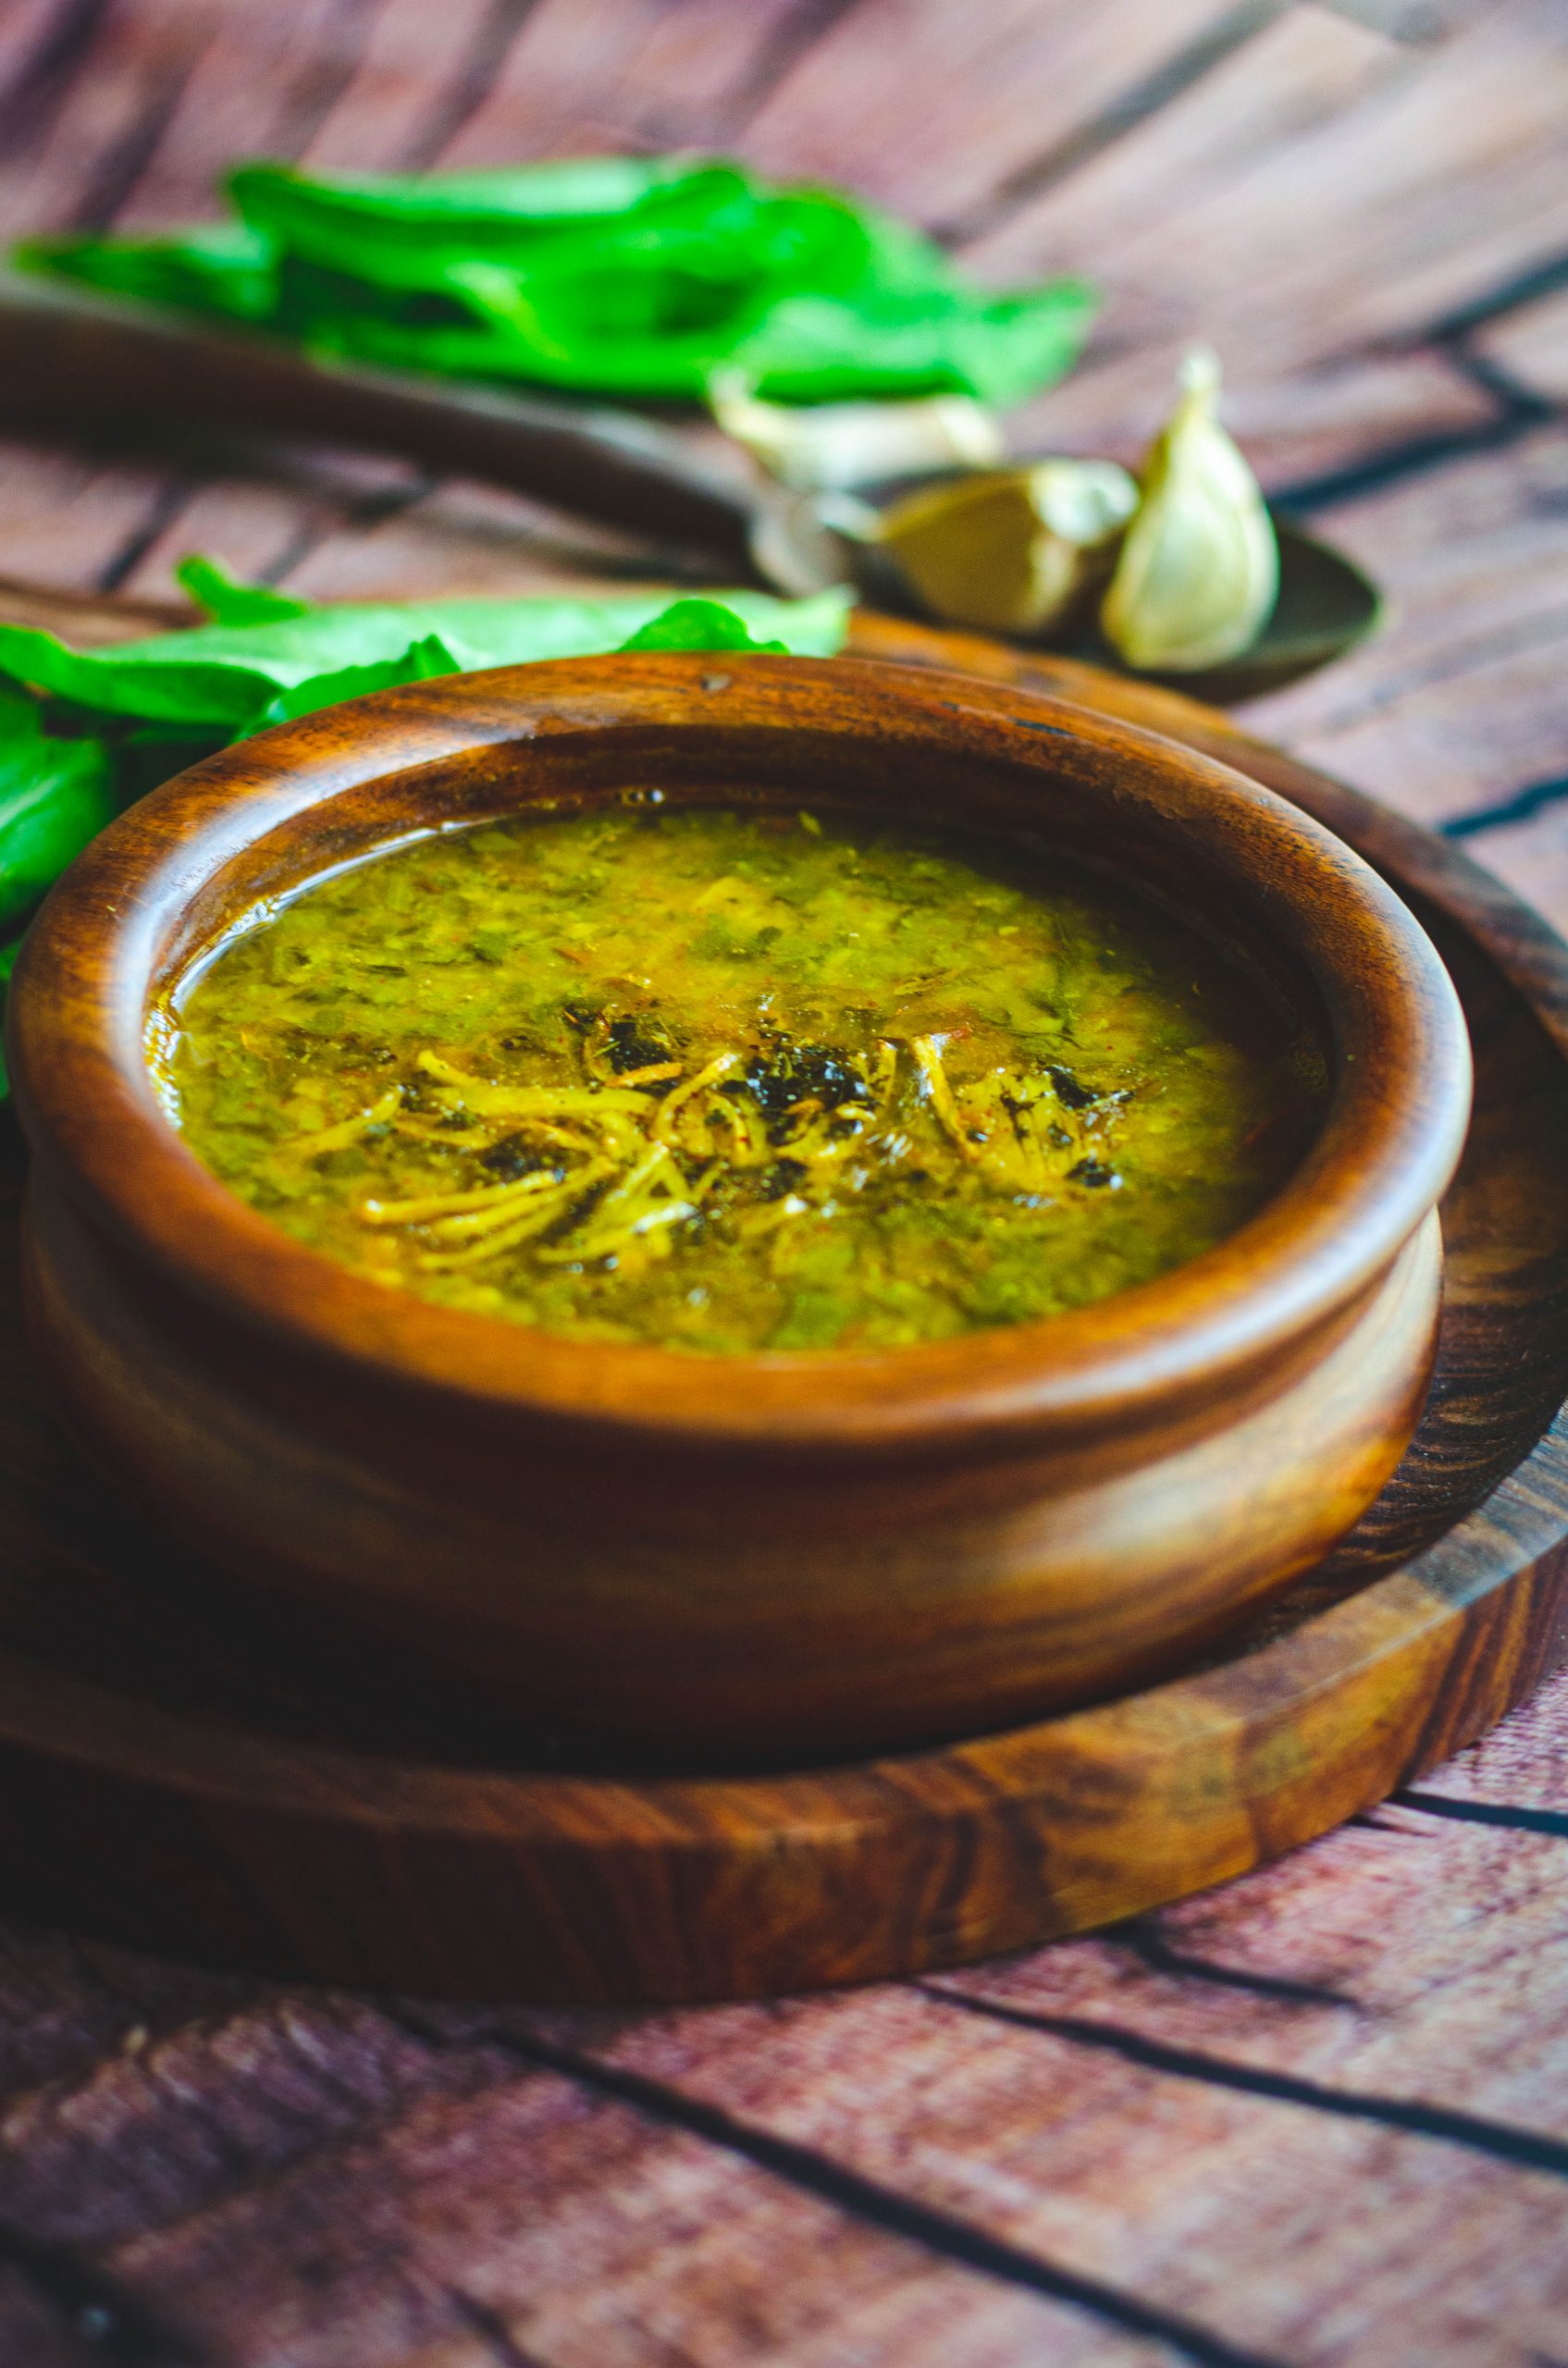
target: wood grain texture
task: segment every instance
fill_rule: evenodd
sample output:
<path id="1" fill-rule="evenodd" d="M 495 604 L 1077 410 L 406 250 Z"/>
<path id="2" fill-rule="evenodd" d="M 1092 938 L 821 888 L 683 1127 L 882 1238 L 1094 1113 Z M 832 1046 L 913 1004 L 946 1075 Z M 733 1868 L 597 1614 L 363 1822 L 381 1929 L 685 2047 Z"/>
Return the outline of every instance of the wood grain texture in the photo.
<path id="1" fill-rule="evenodd" d="M 1398 809 L 1438 824 L 1451 824 L 1562 768 L 1568 753 L 1552 683 L 1560 678 L 1568 607 L 1568 557 L 1561 513 L 1568 490 L 1568 432 L 1547 426 L 1504 453 L 1457 460 L 1445 474 L 1445 501 L 1439 512 L 1416 481 L 1335 507 L 1333 531 L 1350 551 L 1371 561 L 1390 590 L 1392 613 L 1374 649 L 1352 653 L 1344 664 L 1256 705 L 1248 722 L 1327 769 L 1348 773 Z"/>
<path id="2" fill-rule="evenodd" d="M 33 2368 L 90 2368 L 105 2359 L 281 2368 L 1148 2368 L 1245 2356 L 1283 2368 L 1540 2368 L 1563 2357 L 1565 2193 L 1553 2172 L 1378 2120 L 1348 2120 L 881 1992 L 626 2023 L 554 2016 L 549 2036 L 658 2077 L 672 2102 L 634 2107 L 478 2036 L 520 2016 L 462 2017 L 438 2046 L 368 2003 L 265 1990 L 13 1930 L 0 1953 L 1 2135 L 0 2353 Z M 1503 78 L 1451 72 L 1454 38 L 1497 54 L 1488 0 L 1346 0 L 1338 12 L 1388 31 L 1442 96 L 1414 137 L 1377 92 L 1281 154 L 1289 167 L 1227 242 L 1223 315 L 1179 312 L 1152 344 L 1147 305 L 1203 269 L 1188 224 L 1150 202 L 1135 311 L 1111 256 L 1107 307 L 1085 369 L 1039 409 L 1041 440 L 1135 449 L 1185 336 L 1217 327 L 1237 418 L 1272 484 L 1330 479 L 1315 523 L 1332 536 L 1346 500 L 1378 569 L 1380 502 L 1426 524 L 1389 567 L 1401 615 L 1433 635 L 1426 680 L 1405 678 L 1382 743 L 1346 738 L 1320 759 L 1420 811 L 1428 768 L 1455 818 L 1568 773 L 1550 734 L 1568 616 L 1512 698 L 1491 698 L 1439 565 L 1470 511 L 1447 487 L 1466 445 L 1511 468 L 1520 413 L 1469 354 L 1553 364 L 1541 258 L 1558 251 L 1526 127 L 1558 73 L 1552 11 L 1537 9 Z M 1265 1871 L 1100 1940 L 1056 1944 L 1006 1975 L 1056 2011 L 1102 2015 L 1209 2057 L 1247 2059 L 1562 2141 L 1566 1681 L 1418 1789 L 1460 1794 L 1497 1824 L 1388 1807 Z M 809 117 L 829 109 L 821 163 L 942 219 L 1041 157 L 1106 159 L 1152 134 L 1150 191 L 1168 168 L 1159 117 L 1244 49 L 1273 10 L 946 6 L 946 0 L 770 1 L 740 10 L 711 0 L 538 0 L 495 89 L 448 153 L 466 164 L 591 146 L 751 136 L 774 169 L 805 170 Z M 505 10 L 411 0 L 232 0 L 124 205 L 140 225 L 204 206 L 213 162 L 239 149 L 384 167 L 426 134 Z M 15 0 L 0 12 L 0 210 L 15 231 L 68 218 L 109 130 L 138 128 L 115 89 L 130 58 L 116 27 L 142 0 Z M 516 538 L 508 500 L 459 486 L 369 522 L 327 517 L 302 487 L 305 587 L 335 598 L 549 586 L 549 532 Z M 0 566 L 19 514 L 29 572 L 88 591 L 157 489 L 105 453 L 86 496 L 43 495 L 43 449 L 7 447 L 0 475 Z M 1464 840 L 1560 922 L 1568 922 L 1562 805 Z M 135 1663 L 135 1600 L 73 1594 L 88 1563 L 80 1537 L 50 1562 L 50 1587 L 108 1671 Z M 1289 207 L 1318 228 L 1321 266 L 1297 277 L 1276 335 L 1250 333 Z M 678 2123 L 688 2092 L 806 2152 L 787 2173 Z M 1485 728 L 1426 729 L 1454 663 L 1483 696 Z M 863 2191 L 823 2186 L 842 2168 L 928 2212 L 895 2234 Z M 179 522 L 156 529 L 130 582 L 166 597 Z M 93 1526 L 67 1467 L 32 1449 L 35 1488 Z M 1080 261 L 1071 225 L 1016 252 L 1024 272 Z M 1520 602 L 1550 551 L 1514 537 L 1503 565 Z M 1389 262 L 1425 217 L 1433 227 L 1430 270 Z M 216 1657 L 199 1624 L 180 1666 L 199 1694 Z M 1490 149 L 1484 218 L 1461 220 L 1479 147 Z M 207 502 L 200 537 L 222 552 L 229 473 Z M 1379 317 L 1413 332 L 1395 353 L 1360 341 Z M 1508 958 L 1540 989 L 1547 971 L 1514 929 Z M 6 1422 L 24 1422 L 22 1376 L 9 1375 Z"/>
<path id="3" fill-rule="evenodd" d="M 1392 1807 L 1227 1891 L 1095 1940 L 1056 1946 L 961 1985 L 1012 2009 L 1164 2049 L 1164 2066 L 1056 2031 L 967 2014 L 929 1994 L 893 1987 L 787 2004 L 628 2018 L 450 2010 L 265 1989 L 21 1934 L 0 1955 L 6 2113 L 0 2120 L 0 2197 L 9 2227 L 43 2253 L 56 2283 L 40 2290 L 12 2251 L 1 2294 L 17 2325 L 76 2362 L 67 2295 L 90 2285 L 164 2332 L 154 2358 L 367 2368 L 504 2360 L 475 2317 L 550 2368 L 667 2368 L 672 2357 L 832 2368 L 858 2356 L 930 2368 L 1083 2368 L 1233 2359 L 1381 2368 L 1391 2356 L 1453 2368 L 1520 2368 L 1553 2352 L 1568 2199 L 1549 2158 L 1567 2134 L 1552 2075 L 1564 1998 L 1560 1840 Z M 1562 1805 L 1562 1682 L 1441 1781 L 1501 1815 Z M 1463 2120 L 1463 2139 L 1398 2123 L 1401 2100 Z M 1290 2074 L 1306 2092 L 1285 2099 L 1236 2084 L 1230 2073 Z M 636 2107 L 596 2085 L 601 2061 L 646 2083 Z M 914 2206 L 903 2234 L 875 2218 L 880 2191 Z M 537 2037 L 581 2070 L 547 2070 L 529 2048 Z M 1142 2306 L 1167 2332 L 1132 2334 L 1125 2315 Z M 723 2140 L 682 2125 L 690 2101 Z"/>
<path id="4" fill-rule="evenodd" d="M 344 1646 L 329 1636 L 302 1647 L 268 1604 L 253 1624 L 235 1597 L 174 1568 L 155 1539 L 104 1551 L 124 1519 L 64 1480 L 76 1510 L 66 1526 L 25 1489 L 17 1508 L 43 1548 L 48 1585 L 11 1590 L 11 1636 L 31 1657 L 0 1663 L 8 1745 L 104 1846 L 71 1861 L 13 1832 L 6 1867 L 14 1891 L 57 1914 L 148 1938 L 172 1931 L 244 1958 L 433 1988 L 618 1995 L 632 1955 L 640 1991 L 699 1994 L 937 1964 L 1127 1911 L 1231 1873 L 1363 1804 L 1496 1717 L 1558 1649 L 1562 1450 L 1548 1427 L 1564 1389 L 1558 1308 L 1568 1241 L 1560 1151 L 1567 1081 L 1549 1030 L 1567 1004 L 1562 949 L 1451 851 L 1241 736 L 1191 703 L 1053 661 L 1043 675 L 1270 767 L 1300 798 L 1324 806 L 1399 878 L 1405 855 L 1447 931 L 1486 1079 L 1465 1168 L 1446 1210 L 1451 1282 L 1440 1386 L 1414 1454 L 1357 1539 L 1209 1669 L 1150 1695 L 953 1751 L 819 1775 L 691 1780 L 509 1773 L 466 1700 L 444 1705 L 428 1671 L 379 1671 L 357 1758 L 344 1756 Z M 134 1647 L 150 1675 L 127 1693 L 123 1624 L 100 1657 L 71 1647 L 72 1676 L 35 1657 L 63 1603 L 61 1549 L 68 1585 L 102 1601 L 102 1572 L 154 1572 L 178 1619 Z M 1004 675 L 1043 672 L 988 646 L 867 621 L 857 630 L 882 651 L 922 662 L 967 656 Z M 435 1765 L 363 1757 L 408 1732 L 411 1703 Z M 1494 961 L 1534 981 L 1547 1030 L 1507 987 Z M 356 1900 L 353 1916 L 313 1917 L 312 1894 Z M 162 1834 L 152 1854 L 132 1848 L 125 1818 Z M 628 1912 L 601 1929 L 610 1896 Z"/>
<path id="5" fill-rule="evenodd" d="M 1562 285 L 1568 274 L 1561 268 L 1542 276 L 1541 291 L 1532 300 L 1527 298 L 1519 307 L 1482 325 L 1474 337 L 1475 348 L 1489 365 L 1507 374 L 1513 386 L 1561 411 L 1568 404 L 1568 289 Z"/>
<path id="6" fill-rule="evenodd" d="M 1175 25 L 1167 13 L 1131 7 L 1111 23 L 1022 10 L 995 20 L 979 49 L 943 6 L 917 10 L 913 39 L 900 43 L 901 75 L 881 73 L 880 10 L 863 2 L 822 28 L 820 43 L 782 52 L 766 114 L 782 168 L 801 169 L 809 159 L 819 108 L 833 92 L 833 106 L 879 121 L 883 104 L 923 123 L 937 98 L 988 131 L 963 153 L 1004 164 L 985 104 L 1038 115 L 1045 78 L 1031 59 L 1048 61 L 1054 105 L 1080 88 L 1091 113 L 1099 103 L 1093 75 L 1061 73 L 1062 43 L 1104 40 L 1105 111 L 1121 130 L 1086 164 L 1059 177 L 1059 194 L 1080 207 L 1085 237 L 1099 235 L 1104 212 L 1092 176 L 1114 163 L 1134 205 L 1140 188 L 1153 273 L 1170 309 L 1167 329 L 1130 308 L 1129 261 L 1119 240 L 1111 278 L 1117 295 L 1080 372 L 1040 407 L 1033 433 L 1080 446 L 1086 439 L 1130 450 L 1152 420 L 1200 294 L 1180 278 L 1190 256 L 1209 247 L 1184 236 L 1165 155 L 1185 155 L 1213 179 L 1214 200 L 1248 228 L 1204 316 L 1228 362 L 1235 416 L 1271 483 L 1323 487 L 1369 470 L 1371 498 L 1389 471 L 1420 487 L 1450 454 L 1512 432 L 1509 399 L 1468 367 L 1474 343 L 1455 347 L 1441 323 L 1467 306 L 1489 322 L 1478 351 L 1512 318 L 1549 242 L 1527 180 L 1541 147 L 1527 120 L 1509 120 L 1507 167 L 1488 166 L 1488 217 L 1513 240 L 1491 276 L 1475 275 L 1428 316 L 1440 334 L 1436 347 L 1390 353 L 1340 335 L 1343 256 L 1360 250 L 1352 221 L 1357 208 L 1390 217 L 1387 193 L 1372 194 L 1377 175 L 1410 175 L 1406 209 L 1418 228 L 1423 176 L 1438 182 L 1451 151 L 1533 83 L 1546 105 L 1561 81 L 1550 12 L 1488 8 L 1463 18 L 1445 36 L 1411 43 L 1317 10 L 1267 11 L 1219 40 L 1220 13 Z M 705 61 L 691 86 L 694 110 L 720 105 L 721 66 L 745 75 L 789 27 L 786 13 L 747 12 L 745 29 L 718 39 L 711 10 L 690 5 L 634 19 L 607 6 L 587 12 L 543 7 L 519 21 L 506 72 L 512 80 L 463 136 L 468 161 L 485 161 L 566 127 L 597 105 L 604 137 L 620 107 L 632 138 L 648 73 L 653 93 Z M 558 522 L 526 517 L 503 498 L 464 497 L 455 504 L 424 502 L 405 531 L 353 517 L 297 516 L 261 556 L 268 568 L 307 566 L 306 586 L 337 593 L 548 583 L 557 556 L 572 576 L 604 554 L 589 546 L 551 551 Z M 381 160 L 395 153 L 404 110 L 461 77 L 482 29 L 479 12 L 442 18 L 389 5 L 346 28 L 341 11 L 302 11 L 296 29 L 300 75 L 334 98 L 313 130 L 322 161 L 377 162 L 372 127 L 381 123 Z M 223 105 L 180 105 L 157 154 L 177 175 L 152 210 L 177 211 L 196 204 L 212 140 L 229 136 L 241 146 L 248 119 L 257 145 L 278 145 L 271 116 L 277 12 L 255 23 L 241 7 L 214 11 L 210 58 L 224 62 Z M 1271 174 L 1286 206 L 1302 182 L 1318 187 L 1324 278 L 1280 293 L 1294 321 L 1334 325 L 1339 341 L 1313 359 L 1282 343 L 1266 307 L 1275 302 L 1271 248 L 1251 204 L 1249 174 Z M 218 489 L 187 527 L 182 505 L 195 488 L 159 484 L 139 497 L 140 539 L 116 538 L 98 564 L 112 572 L 129 554 L 136 588 L 160 589 L 184 539 L 213 538 L 230 502 L 239 560 L 251 541 L 242 497 Z M 1313 105 L 1329 109 L 1314 130 L 1298 89 L 1306 56 L 1375 54 L 1396 84 L 1410 124 L 1345 91 L 1330 102 L 1326 84 Z M 1133 122 L 1117 75 L 1132 89 L 1157 68 L 1154 53 L 1167 40 L 1189 63 L 1161 105 Z M 1445 753 L 1476 804 L 1491 790 L 1486 761 L 1500 752 L 1491 729 Z M 111 84 L 128 68 L 125 49 L 100 28 L 71 80 Z M 1070 223 L 1068 233 L 1019 246 L 1019 269 L 1085 259 L 1088 252 Z M 1402 605 L 1446 609 L 1442 575 L 1397 566 L 1393 589 Z M 44 142 L 52 173 L 74 187 L 82 154 L 56 124 Z M 1550 561 L 1518 549 L 1508 562 L 1523 589 L 1537 567 L 1549 598 Z M 1231 109 L 1206 138 L 1202 119 L 1188 133 L 1178 119 L 1186 106 Z M 40 555 L 63 582 L 81 561 L 39 537 Z M 923 139 L 908 166 L 932 186 L 933 144 Z M 39 206 L 21 183 L 0 177 L 0 199 Z M 1376 549 L 1381 524 L 1375 498 L 1366 516 L 1366 537 Z M 1316 145 L 1333 130 L 1334 169 L 1319 163 Z M 1340 230 L 1322 212 L 1323 191 L 1346 218 Z M 607 67 L 619 39 L 625 80 Z M 1463 97 L 1475 86 L 1489 95 L 1466 113 Z M 929 212 L 936 201 L 911 187 L 909 201 Z M 1375 260 L 1368 267 L 1391 285 L 1398 275 Z M 868 83 L 871 57 L 880 61 L 872 106 Z M 1257 260 L 1267 254 L 1271 272 L 1260 291 Z M 1384 770 L 1372 761 L 1368 777 L 1380 788 Z M 101 510 L 112 488 L 105 478 L 96 496 Z M 1514 703 L 1509 731 L 1525 710 Z"/>
<path id="7" fill-rule="evenodd" d="M 1162 111 L 1144 139 L 1118 149 L 987 232 L 973 253 L 995 275 L 1014 273 L 1049 247 L 1112 278 L 1127 330 L 1204 322 L 1206 334 L 1240 355 L 1270 347 L 1274 371 L 1383 341 L 1415 339 L 1428 325 L 1480 296 L 1506 274 L 1558 254 L 1568 233 L 1568 203 L 1551 154 L 1568 66 L 1554 0 L 1499 0 L 1425 59 L 1314 9 L 1282 19 Z M 1269 105 L 1279 107 L 1271 136 L 1250 147 L 1247 127 L 1266 123 Z M 1124 178 L 1123 191 L 1093 181 L 1100 170 Z M 1304 75 L 1297 108 L 1289 95 Z"/>

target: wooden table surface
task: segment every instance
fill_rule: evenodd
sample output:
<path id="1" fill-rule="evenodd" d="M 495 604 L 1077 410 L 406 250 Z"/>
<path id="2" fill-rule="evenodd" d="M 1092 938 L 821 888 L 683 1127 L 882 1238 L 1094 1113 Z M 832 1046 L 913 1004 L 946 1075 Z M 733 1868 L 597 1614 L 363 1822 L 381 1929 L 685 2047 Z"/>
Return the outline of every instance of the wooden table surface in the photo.
<path id="1" fill-rule="evenodd" d="M 288 1990 L 130 1957 L 53 1933 L 0 1929 L 0 2362 L 22 2368 L 1078 2368 L 1181 2361 L 1371 2368 L 1551 2368 L 1568 2361 L 1568 1680 L 1559 1680 L 1484 1744 L 1385 1808 L 1230 1889 L 1090 1939 L 922 1983 L 759 2005 L 637 2016 L 465 2010 Z M 5 0 L 0 8 L 0 230 L 155 224 L 206 209 L 214 173 L 247 151 L 345 166 L 462 166 L 597 148 L 726 144 L 773 173 L 834 176 L 933 225 L 988 276 L 1086 269 L 1109 298 L 1087 364 L 1031 421 L 1042 443 L 1135 453 L 1191 331 L 1220 348 L 1234 422 L 1270 487 L 1381 574 L 1396 611 L 1377 641 L 1327 675 L 1248 710 L 1247 724 L 1438 825 L 1568 925 L 1568 174 L 1565 0 Z M 171 561 L 191 547 L 321 598 L 524 588 L 652 568 L 648 555 L 514 498 L 343 450 L 194 446 L 112 455 L 39 441 L 0 445 L 0 571 L 68 588 L 167 597 Z"/>

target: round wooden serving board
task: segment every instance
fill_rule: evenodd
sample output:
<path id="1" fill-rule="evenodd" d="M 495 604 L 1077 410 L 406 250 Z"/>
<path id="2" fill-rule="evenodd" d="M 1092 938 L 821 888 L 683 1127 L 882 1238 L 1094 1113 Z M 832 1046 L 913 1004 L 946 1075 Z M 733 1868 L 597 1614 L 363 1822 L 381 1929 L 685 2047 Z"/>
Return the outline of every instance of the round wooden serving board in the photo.
<path id="1" fill-rule="evenodd" d="M 745 1771 L 614 1766 L 506 1719 L 202 1567 L 101 1489 L 48 1423 L 21 1343 L 16 1302 L 15 1211 L 24 1161 L 8 1119 L 0 1140 L 0 1893 L 9 1910 L 142 1945 L 284 1974 L 428 1992 L 600 2002 L 717 1998 L 913 1972 L 1085 1929 L 1231 1877 L 1333 1825 L 1468 1741 L 1521 1698 L 1568 1648 L 1568 1438 L 1556 1424 L 1568 1379 L 1568 947 L 1458 852 L 1179 697 L 1047 657 L 865 617 L 854 637 L 863 652 L 1049 689 L 1182 738 L 1267 782 L 1349 839 L 1417 906 L 1451 964 L 1475 1040 L 1478 1104 L 1464 1166 L 1444 1208 L 1449 1287 L 1437 1386 L 1414 1448 L 1348 1545 L 1204 1665 L 1139 1694 L 1027 1727 L 857 1766 Z"/>

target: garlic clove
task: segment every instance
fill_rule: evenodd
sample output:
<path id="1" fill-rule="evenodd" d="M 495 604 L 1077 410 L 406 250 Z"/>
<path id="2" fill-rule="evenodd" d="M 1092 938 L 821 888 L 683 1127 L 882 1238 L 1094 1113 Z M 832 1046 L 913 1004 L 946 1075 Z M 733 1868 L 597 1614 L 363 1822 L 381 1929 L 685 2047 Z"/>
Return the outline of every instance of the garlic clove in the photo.
<path id="1" fill-rule="evenodd" d="M 1199 347 L 1187 355 L 1179 375 L 1180 396 L 1174 413 L 1151 448 L 1141 473 L 1142 498 L 1101 609 L 1101 629 L 1126 662 L 1143 671 L 1192 672 L 1218 665 L 1253 647 L 1266 624 L 1278 594 L 1278 551 L 1275 532 L 1253 471 L 1216 417 L 1220 372 L 1214 353 Z"/>
<path id="2" fill-rule="evenodd" d="M 930 611 L 947 622 L 1017 635 L 1038 635 L 1060 624 L 1109 572 L 1117 539 L 1137 504 L 1137 487 L 1129 474 L 1114 462 L 1056 459 L 942 485 L 912 494 L 882 513 L 875 538 Z"/>
<path id="3" fill-rule="evenodd" d="M 788 406 L 758 399 L 740 373 L 718 374 L 710 388 L 710 405 L 718 426 L 783 484 L 800 490 L 836 489 L 948 468 L 988 468 L 1004 459 L 1006 447 L 1000 421 L 991 410 L 969 396 L 949 395 L 895 402 L 865 401 Z"/>

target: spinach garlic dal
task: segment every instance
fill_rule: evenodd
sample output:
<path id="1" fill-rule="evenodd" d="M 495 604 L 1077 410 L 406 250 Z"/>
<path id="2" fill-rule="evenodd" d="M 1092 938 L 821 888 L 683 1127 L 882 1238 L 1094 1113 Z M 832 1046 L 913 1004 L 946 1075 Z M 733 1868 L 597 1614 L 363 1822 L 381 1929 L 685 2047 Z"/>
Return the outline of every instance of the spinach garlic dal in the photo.
<path id="1" fill-rule="evenodd" d="M 226 944 L 153 1021 L 151 1057 L 189 1145 L 224 1183 L 302 1241 L 367 1276 L 438 1301 L 580 1338 L 717 1353 L 892 1347 L 1061 1313 L 1154 1276 L 1206 1249 L 1254 1213 L 1301 1153 L 1326 1082 L 1323 1054 L 1271 997 L 1183 925 L 1053 859 L 813 815 L 668 808 L 633 793 L 618 808 L 430 834 L 319 880 Z"/>

